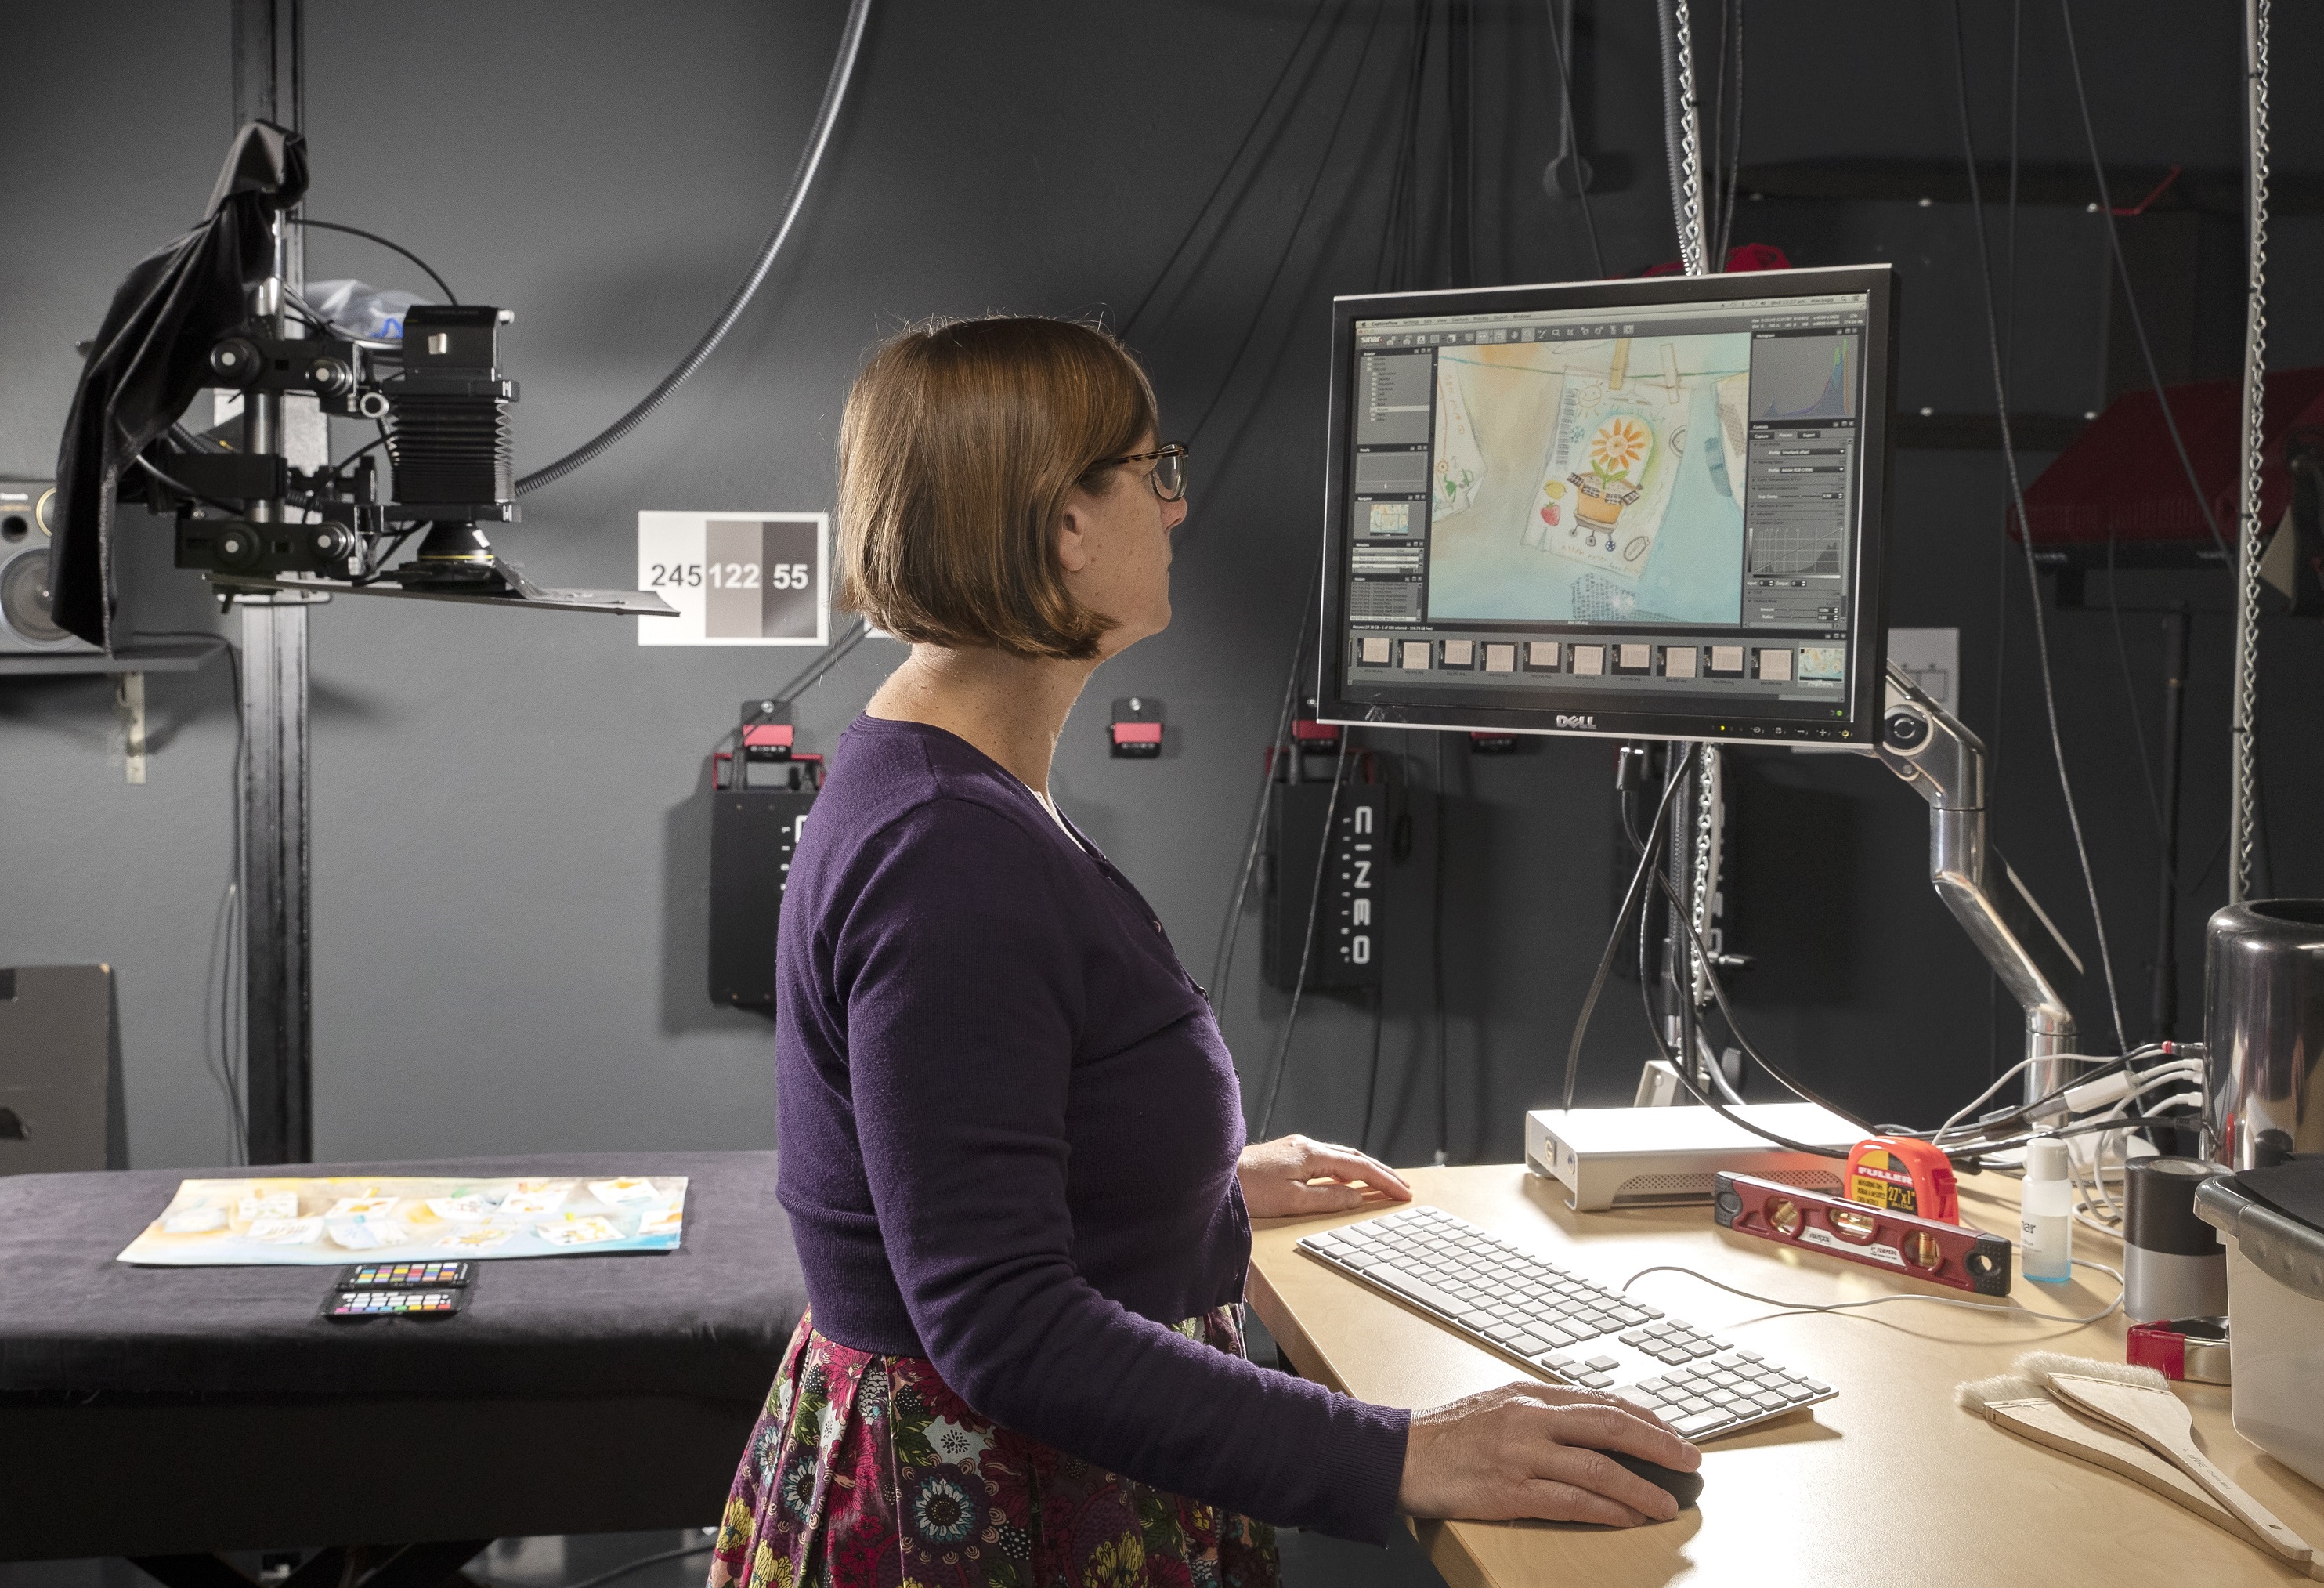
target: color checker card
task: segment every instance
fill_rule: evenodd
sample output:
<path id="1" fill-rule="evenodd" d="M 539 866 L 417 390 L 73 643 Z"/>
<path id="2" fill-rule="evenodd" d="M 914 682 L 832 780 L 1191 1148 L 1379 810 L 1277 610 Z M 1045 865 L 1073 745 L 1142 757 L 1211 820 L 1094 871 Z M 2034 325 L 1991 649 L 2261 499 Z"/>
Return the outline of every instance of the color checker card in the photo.
<path id="1" fill-rule="evenodd" d="M 343 1270 L 337 1282 L 340 1289 L 396 1289 L 466 1287 L 470 1282 L 474 1263 L 466 1260 L 415 1260 L 355 1264 Z"/>
<path id="2" fill-rule="evenodd" d="M 324 1318 L 341 1321 L 381 1317 L 446 1317 L 460 1310 L 466 1300 L 466 1292 L 457 1288 L 446 1288 L 429 1289 L 388 1289 L 336 1290 L 326 1302 L 320 1314 Z"/>

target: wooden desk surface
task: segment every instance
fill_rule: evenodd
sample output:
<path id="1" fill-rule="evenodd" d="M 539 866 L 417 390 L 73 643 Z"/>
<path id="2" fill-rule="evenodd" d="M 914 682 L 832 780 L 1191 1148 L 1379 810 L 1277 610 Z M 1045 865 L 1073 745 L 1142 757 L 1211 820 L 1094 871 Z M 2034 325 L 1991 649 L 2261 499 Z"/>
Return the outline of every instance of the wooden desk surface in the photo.
<path id="1" fill-rule="evenodd" d="M 1955 1384 L 2004 1371 L 2020 1352 L 2039 1348 L 2120 1362 L 2126 1325 L 2120 1315 L 2080 1328 L 2008 1314 L 1903 1303 L 1847 1314 L 1783 1314 L 1678 1274 L 1652 1273 L 1633 1289 L 1640 1299 L 1836 1385 L 1840 1398 L 1778 1422 L 1706 1444 L 1702 1502 L 1673 1522 L 1621 1531 L 1559 1524 L 1416 1523 L 1415 1533 L 1451 1585 L 1756 1583 L 2119 1585 L 2200 1588 L 2304 1580 L 2297 1573 L 2126 1479 L 2025 1441 L 1953 1405 Z M 1563 1188 L 1512 1165 L 1404 1170 L 1418 1199 L 1543 1251 L 1609 1286 L 1654 1263 L 1680 1263 L 1760 1293 L 1817 1303 L 1865 1298 L 1907 1284 L 1933 1295 L 1964 1295 L 1718 1230 L 1705 1206 L 1582 1214 L 1565 1207 Z M 1256 1234 L 1250 1295 L 1261 1318 L 1301 1374 L 1377 1403 L 1425 1408 L 1524 1376 L 1514 1365 L 1294 1251 L 1301 1234 L 1386 1212 L 1383 1206 L 1323 1219 L 1264 1221 Z M 2324 1492 L 2233 1433 L 2226 1387 L 2181 1385 L 2203 1445 L 2239 1482 L 2310 1541 L 2324 1546 Z M 2016 1300 L 2044 1311 L 2087 1315 L 2113 1298 L 2114 1281 L 2080 1268 L 2067 1287 L 2017 1282 Z M 1990 1176 L 1963 1181 L 1964 1216 L 1988 1229 L 2015 1223 L 2015 1183 Z M 2119 1243 L 2077 1228 L 2076 1252 L 2119 1268 Z"/>

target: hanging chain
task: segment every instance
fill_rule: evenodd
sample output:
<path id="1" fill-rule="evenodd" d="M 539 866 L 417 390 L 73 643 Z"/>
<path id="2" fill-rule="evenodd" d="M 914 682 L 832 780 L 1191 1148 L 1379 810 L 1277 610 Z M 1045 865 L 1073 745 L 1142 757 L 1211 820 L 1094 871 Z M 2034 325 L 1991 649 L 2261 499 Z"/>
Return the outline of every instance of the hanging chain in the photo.
<path id="1" fill-rule="evenodd" d="M 1680 202 L 1682 265 L 1686 275 L 1703 275 L 1710 271 L 1702 176 L 1702 147 L 1700 106 L 1695 76 L 1690 0 L 1666 0 L 1673 6 L 1676 42 L 1678 86 L 1681 102 Z"/>
<path id="2" fill-rule="evenodd" d="M 2238 534 L 2233 723 L 2234 771 L 2229 900 L 2237 903 L 2248 896 L 2252 883 L 2259 801 L 2256 709 L 2261 553 L 2262 459 L 2266 341 L 2265 295 L 2268 177 L 2268 83 L 2269 0 L 2248 0 L 2246 14 L 2248 207 L 2247 318 L 2244 373 Z"/>
<path id="3" fill-rule="evenodd" d="M 1678 204 L 1683 268 L 1689 276 L 1707 275 L 1711 269 L 1703 188 L 1701 109 L 1696 80 L 1690 0 L 1667 0 L 1673 8 L 1678 90 L 1681 102 Z M 1708 999 L 1707 969 L 1697 944 L 1706 940 L 1711 904 L 1716 883 L 1715 827 L 1720 783 L 1720 748 L 1710 742 L 1696 744 L 1697 784 L 1694 793 L 1687 883 L 1688 913 L 1692 929 L 1680 947 L 1688 974 L 1674 978 L 1679 994 L 1701 1007 Z M 1694 1071 L 1696 1055 L 1681 1056 L 1689 1074 Z"/>
<path id="4" fill-rule="evenodd" d="M 1692 974 L 1688 990 L 1699 1008 L 1707 1004 L 1711 998 L 1707 971 L 1699 945 L 1709 942 L 1711 909 L 1718 886 L 1720 808 L 1723 792 L 1723 769 L 1719 745 L 1706 742 L 1700 746 L 1695 799 L 1691 912 L 1692 930 L 1686 946 Z"/>

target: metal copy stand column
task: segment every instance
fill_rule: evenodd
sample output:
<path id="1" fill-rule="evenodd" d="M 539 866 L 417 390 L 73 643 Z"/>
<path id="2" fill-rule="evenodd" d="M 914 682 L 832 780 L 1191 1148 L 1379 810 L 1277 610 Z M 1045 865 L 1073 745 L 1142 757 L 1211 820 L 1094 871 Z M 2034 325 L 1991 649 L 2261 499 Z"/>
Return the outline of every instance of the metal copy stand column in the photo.
<path id="1" fill-rule="evenodd" d="M 305 596 L 287 593 L 237 595 L 242 618 L 241 705 L 245 748 L 242 787 L 242 894 L 244 937 L 247 1155 L 253 1164 L 309 1161 L 312 1156 L 309 930 L 308 632 Z M 237 126 L 260 118 L 299 131 L 302 118 L 303 0 L 233 0 L 234 111 Z M 270 334 L 285 336 L 282 286 L 303 283 L 303 239 L 300 229 L 277 218 L 276 277 L 260 287 L 255 309 L 276 321 Z M 255 456 L 284 451 L 283 398 L 253 392 L 244 400 L 244 448 Z M 247 507 L 254 522 L 273 517 L 279 503 L 253 501 Z"/>

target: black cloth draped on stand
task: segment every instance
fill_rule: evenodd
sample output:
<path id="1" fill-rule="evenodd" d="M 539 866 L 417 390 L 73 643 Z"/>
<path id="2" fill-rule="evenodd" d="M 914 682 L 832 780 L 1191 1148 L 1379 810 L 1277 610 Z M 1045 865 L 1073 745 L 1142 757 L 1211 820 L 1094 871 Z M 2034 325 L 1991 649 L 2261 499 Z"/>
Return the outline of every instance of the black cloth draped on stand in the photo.
<path id="1" fill-rule="evenodd" d="M 246 322 L 249 291 L 271 272 L 274 259 L 272 215 L 300 201 L 309 180 L 303 136 L 269 123 L 253 121 L 240 129 L 200 225 L 139 263 L 118 290 L 85 363 L 60 445 L 57 468 L 58 512 L 51 553 L 51 614 L 59 624 L 89 643 L 111 649 L 113 531 L 121 472 L 179 419 L 201 388 L 216 383 L 208 362 L 211 346 Z"/>

